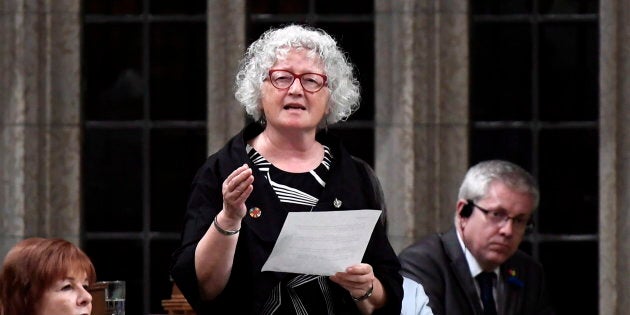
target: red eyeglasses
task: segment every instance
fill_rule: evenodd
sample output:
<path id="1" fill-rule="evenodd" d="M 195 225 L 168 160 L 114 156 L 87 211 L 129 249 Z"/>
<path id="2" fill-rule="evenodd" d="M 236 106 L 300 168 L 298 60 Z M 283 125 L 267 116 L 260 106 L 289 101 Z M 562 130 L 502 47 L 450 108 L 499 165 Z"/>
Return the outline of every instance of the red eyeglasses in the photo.
<path id="1" fill-rule="evenodd" d="M 309 92 L 316 92 L 322 89 L 326 85 L 327 81 L 327 76 L 322 74 L 314 73 L 303 73 L 299 75 L 287 70 L 269 70 L 269 79 L 272 85 L 278 89 L 286 89 L 290 87 L 293 83 L 296 78 L 298 79 L 303 89 Z"/>

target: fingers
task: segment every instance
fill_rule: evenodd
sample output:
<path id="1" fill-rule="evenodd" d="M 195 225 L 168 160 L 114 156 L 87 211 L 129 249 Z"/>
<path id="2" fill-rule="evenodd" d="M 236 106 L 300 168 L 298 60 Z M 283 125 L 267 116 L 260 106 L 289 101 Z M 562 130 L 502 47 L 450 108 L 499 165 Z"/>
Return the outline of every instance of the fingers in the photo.
<path id="1" fill-rule="evenodd" d="M 242 217 L 245 213 L 241 213 L 245 207 L 244 203 L 253 190 L 253 185 L 254 178 L 252 170 L 246 163 L 232 172 L 224 181 L 222 187 L 222 192 L 224 203 L 224 208 L 230 216 L 235 216 L 238 212 L 238 217 Z"/>
<path id="2" fill-rule="evenodd" d="M 228 195 L 232 197 L 239 197 L 252 185 L 254 178 L 251 170 L 248 165 L 244 164 L 231 173 L 226 179 L 223 184 L 222 188 L 224 196 Z"/>
<path id="3" fill-rule="evenodd" d="M 367 264 L 358 264 L 347 268 L 345 272 L 339 272 L 329 278 L 333 281 L 352 293 L 353 292 L 362 291 L 364 292 L 370 289 L 375 278 L 371 265 Z"/>
<path id="4" fill-rule="evenodd" d="M 349 274 L 358 275 L 365 275 L 369 274 L 373 272 L 372 266 L 368 264 L 362 263 L 348 267 L 345 271 Z"/>

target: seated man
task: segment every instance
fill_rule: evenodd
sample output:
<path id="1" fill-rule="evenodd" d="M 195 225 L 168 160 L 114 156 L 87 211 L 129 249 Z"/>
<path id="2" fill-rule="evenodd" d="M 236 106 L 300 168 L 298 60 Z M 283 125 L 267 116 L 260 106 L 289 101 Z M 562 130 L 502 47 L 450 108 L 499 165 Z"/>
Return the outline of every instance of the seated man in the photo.
<path id="1" fill-rule="evenodd" d="M 423 291 L 428 297 L 428 305 L 434 314 L 493 314 L 553 314 L 548 302 L 542 266 L 518 248 L 528 227 L 532 224 L 533 211 L 538 207 L 539 191 L 531 175 L 518 166 L 506 161 L 492 160 L 479 163 L 469 169 L 460 188 L 454 221 L 454 227 L 445 233 L 432 235 L 410 246 L 401 252 L 399 256 L 402 266 L 401 272 L 406 281 L 403 314 L 422 314 L 423 309 L 416 304 L 423 303 Z M 420 296 L 420 301 L 412 301 L 415 296 Z M 411 308 L 410 303 L 417 305 Z"/>

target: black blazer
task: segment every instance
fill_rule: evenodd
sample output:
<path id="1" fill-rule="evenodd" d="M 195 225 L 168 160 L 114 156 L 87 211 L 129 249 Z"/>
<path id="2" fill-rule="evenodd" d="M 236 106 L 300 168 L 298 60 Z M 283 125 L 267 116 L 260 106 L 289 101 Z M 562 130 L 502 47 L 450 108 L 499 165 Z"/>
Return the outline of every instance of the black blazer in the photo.
<path id="1" fill-rule="evenodd" d="M 467 261 L 459 243 L 455 229 L 451 229 L 446 233 L 432 235 L 408 247 L 399 254 L 402 269 L 400 274 L 421 284 L 429 298 L 429 304 L 434 314 L 439 315 L 443 314 L 462 315 L 472 314 L 479 315 L 483 314 L 481 303 Z M 547 298 L 547 293 L 542 266 L 524 252 L 518 251 L 500 267 L 500 282 L 497 289 L 499 314 L 523 315 L 553 314 Z"/>
<path id="2" fill-rule="evenodd" d="M 209 157 L 195 177 L 186 215 L 181 247 L 174 253 L 171 271 L 172 278 L 198 314 L 257 314 L 266 301 L 271 290 L 287 274 L 275 272 L 261 272 L 261 268 L 271 252 L 287 215 L 275 193 L 262 173 L 258 172 L 245 153 L 245 143 L 263 130 L 256 124 L 251 124 L 228 142 L 224 148 Z M 194 265 L 194 252 L 198 242 L 207 230 L 214 217 L 222 208 L 221 186 L 225 178 L 235 169 L 246 162 L 254 171 L 253 192 L 246 201 L 247 208 L 258 207 L 262 210 L 262 215 L 255 219 L 247 215 L 243 218 L 231 276 L 223 292 L 214 301 L 204 301 L 200 299 Z M 313 211 L 361 209 L 380 209 L 378 195 L 370 184 L 369 172 L 346 151 L 337 140 L 323 134 L 318 134 L 318 140 L 331 148 L 334 158 L 325 187 Z M 376 224 L 362 262 L 373 265 L 375 276 L 383 283 L 388 299 L 388 305 L 375 314 L 399 314 L 402 300 L 402 278 L 399 273 L 400 264 L 387 238 L 383 224 Z M 350 308 L 357 309 L 346 290 L 337 296 Z M 340 209 L 332 206 L 336 198 L 342 202 Z"/>

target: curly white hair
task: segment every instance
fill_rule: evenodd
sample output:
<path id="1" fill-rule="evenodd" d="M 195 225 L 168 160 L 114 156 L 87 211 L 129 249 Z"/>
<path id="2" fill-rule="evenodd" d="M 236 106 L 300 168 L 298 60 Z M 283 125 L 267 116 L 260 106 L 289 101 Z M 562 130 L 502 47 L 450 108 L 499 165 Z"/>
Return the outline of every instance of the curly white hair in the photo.
<path id="1" fill-rule="evenodd" d="M 256 121 L 264 119 L 261 107 L 261 91 L 263 82 L 267 76 L 269 70 L 278 59 L 287 54 L 290 49 L 307 49 L 313 57 L 318 56 L 324 66 L 325 74 L 328 78 L 327 85 L 331 96 L 328 103 L 329 113 L 325 119 L 319 125 L 330 124 L 345 120 L 359 107 L 360 95 L 360 85 L 353 72 L 353 66 L 332 37 L 322 30 L 306 26 L 292 24 L 282 28 L 268 30 L 257 40 L 249 46 L 241 62 L 235 81 L 235 98 L 244 106 L 246 111 Z"/>

